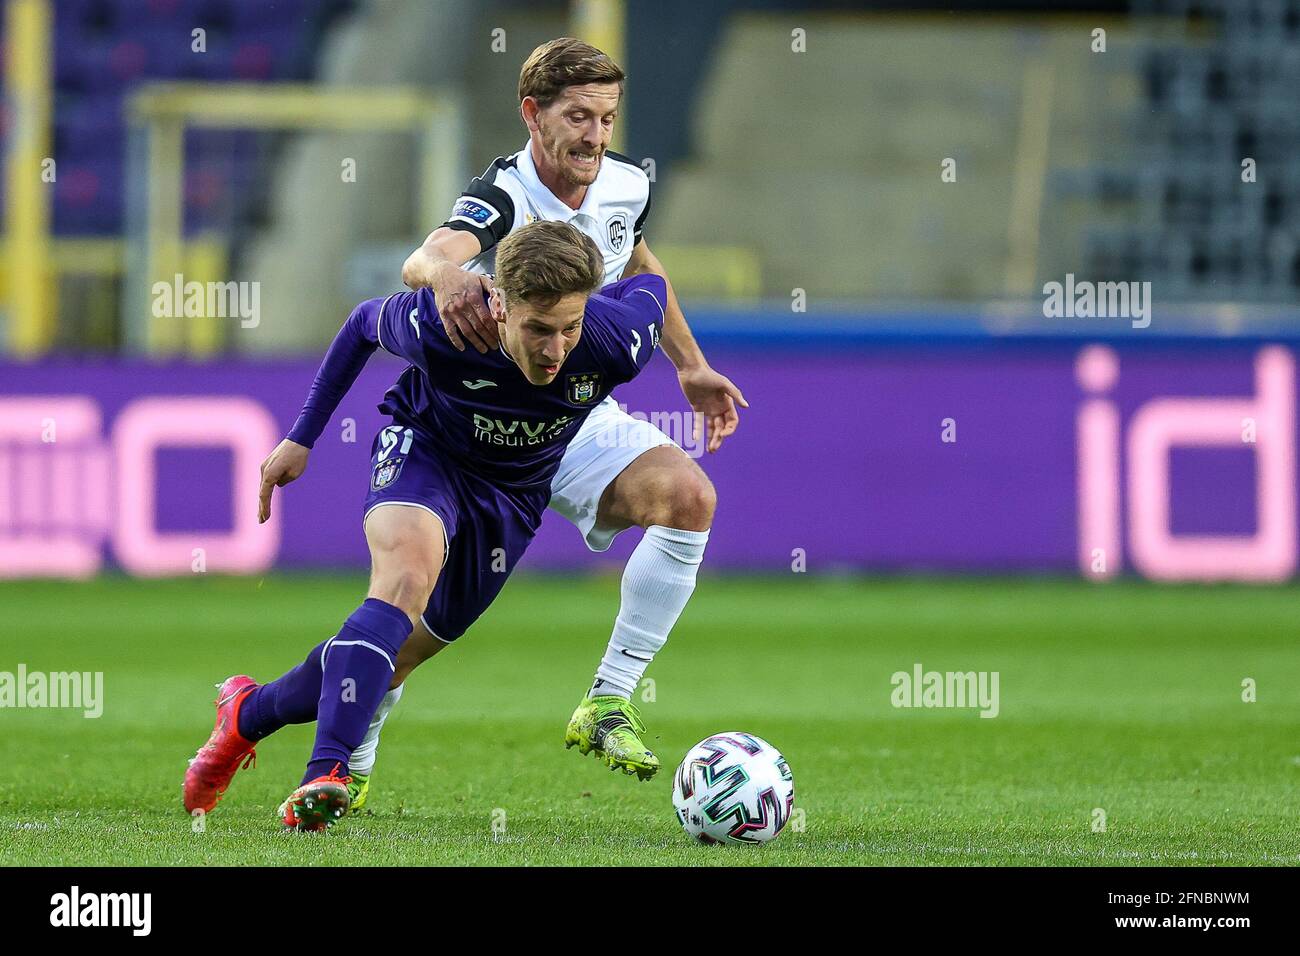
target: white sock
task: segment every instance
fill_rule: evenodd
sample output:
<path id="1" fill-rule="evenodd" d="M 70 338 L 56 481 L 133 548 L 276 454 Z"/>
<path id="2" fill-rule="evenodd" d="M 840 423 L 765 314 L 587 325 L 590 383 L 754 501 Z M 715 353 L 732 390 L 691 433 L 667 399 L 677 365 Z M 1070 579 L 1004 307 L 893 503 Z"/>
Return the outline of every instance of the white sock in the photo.
<path id="1" fill-rule="evenodd" d="M 382 727 L 389 714 L 400 698 L 405 684 L 394 689 L 390 689 L 382 699 L 370 724 L 363 741 L 354 751 L 349 762 L 349 770 L 367 776 L 372 772 L 376 757 L 377 748 Z"/>
<path id="2" fill-rule="evenodd" d="M 653 524 L 647 530 L 629 560 L 622 578 L 621 605 L 606 652 L 597 670 L 590 696 L 614 695 L 632 698 L 648 665 L 663 645 L 694 590 L 698 568 L 710 533 L 667 528 Z"/>

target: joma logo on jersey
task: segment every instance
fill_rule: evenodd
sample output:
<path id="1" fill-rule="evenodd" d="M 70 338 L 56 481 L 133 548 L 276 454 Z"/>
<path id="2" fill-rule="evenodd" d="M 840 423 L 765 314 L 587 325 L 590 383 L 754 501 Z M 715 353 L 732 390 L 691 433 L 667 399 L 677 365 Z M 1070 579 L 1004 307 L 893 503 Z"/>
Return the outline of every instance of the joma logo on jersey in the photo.
<path id="1" fill-rule="evenodd" d="M 566 381 L 566 393 L 568 401 L 574 404 L 583 405 L 592 403 L 599 395 L 600 373 L 586 373 L 569 375 Z"/>
<path id="2" fill-rule="evenodd" d="M 522 446 L 543 444 L 555 438 L 574 420 L 574 416 L 564 415 L 551 422 L 514 420 L 506 422 L 474 413 L 473 417 L 476 439 L 497 445 L 512 446 Z"/>

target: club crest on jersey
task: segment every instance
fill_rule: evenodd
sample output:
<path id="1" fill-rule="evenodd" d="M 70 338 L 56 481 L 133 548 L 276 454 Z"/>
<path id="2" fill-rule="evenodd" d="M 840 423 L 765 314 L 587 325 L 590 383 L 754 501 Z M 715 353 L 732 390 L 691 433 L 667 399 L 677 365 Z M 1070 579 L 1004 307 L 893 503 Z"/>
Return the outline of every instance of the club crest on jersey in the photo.
<path id="1" fill-rule="evenodd" d="M 569 375 L 566 381 L 566 392 L 568 401 L 573 404 L 584 405 L 592 403 L 599 396 L 600 373 L 586 373 Z"/>
<path id="2" fill-rule="evenodd" d="M 405 461 L 405 455 L 381 461 L 374 466 L 371 483 L 372 491 L 378 491 L 392 484 L 399 476 Z"/>
<path id="3" fill-rule="evenodd" d="M 607 232 L 611 250 L 617 253 L 621 251 L 626 242 L 628 230 L 627 217 L 626 213 L 619 212 L 607 221 Z"/>
<path id="4" fill-rule="evenodd" d="M 461 196 L 454 205 L 449 221 L 462 221 L 477 227 L 482 227 L 490 224 L 500 217 L 500 212 L 487 202 L 477 198 L 468 196 Z"/>

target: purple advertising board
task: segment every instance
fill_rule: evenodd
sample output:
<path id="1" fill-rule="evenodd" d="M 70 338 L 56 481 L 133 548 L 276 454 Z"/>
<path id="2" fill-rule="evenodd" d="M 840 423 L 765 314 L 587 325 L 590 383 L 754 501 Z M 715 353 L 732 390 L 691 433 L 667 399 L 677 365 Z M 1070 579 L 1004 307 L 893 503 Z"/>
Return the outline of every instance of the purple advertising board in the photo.
<path id="1" fill-rule="evenodd" d="M 712 568 L 783 571 L 1053 572 L 1106 577 L 1130 572 L 1153 578 L 1276 580 L 1291 576 L 1297 564 L 1295 354 L 1277 344 L 1107 344 L 988 342 L 971 347 L 921 343 L 868 344 L 837 349 L 711 348 L 710 359 L 740 385 L 750 403 L 737 431 L 714 456 L 701 454 L 671 366 L 662 358 L 614 397 L 679 439 L 713 480 L 720 499 L 707 559 Z M 315 371 L 315 360 L 172 363 L 114 360 L 0 365 L 0 576 L 89 575 L 111 566 L 139 575 L 186 574 L 199 562 L 213 572 L 257 572 L 273 567 L 362 567 L 367 559 L 360 524 L 371 439 L 384 422 L 374 406 L 401 366 L 377 355 L 348 395 L 313 453 L 307 475 L 276 495 L 276 518 L 262 527 L 255 520 L 258 464 L 291 425 Z M 624 534 L 609 552 L 593 555 L 566 521 L 551 512 L 522 566 L 534 570 L 611 567 L 622 564 L 638 533 Z"/>

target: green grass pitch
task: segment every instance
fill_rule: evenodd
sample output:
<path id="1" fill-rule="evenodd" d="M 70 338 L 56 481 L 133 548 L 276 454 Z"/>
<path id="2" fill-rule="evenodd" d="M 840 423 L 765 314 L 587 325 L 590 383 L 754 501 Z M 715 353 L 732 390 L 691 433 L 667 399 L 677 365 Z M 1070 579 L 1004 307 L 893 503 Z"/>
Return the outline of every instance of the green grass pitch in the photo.
<path id="1" fill-rule="evenodd" d="M 733 578 L 706 574 L 668 647 L 651 669 L 655 697 L 642 708 L 666 770 L 643 785 L 562 747 L 563 728 L 600 657 L 618 601 L 617 577 L 519 577 L 467 637 L 416 673 L 385 732 L 368 813 L 323 836 L 281 833 L 274 809 L 298 779 L 310 746 L 312 727 L 291 727 L 260 745 L 257 769 L 242 772 L 200 833 L 179 805 L 183 768 L 211 728 L 213 684 L 233 672 L 270 680 L 328 636 L 359 601 L 365 581 L 357 575 L 73 583 L 13 582 L 0 586 L 0 671 L 104 671 L 105 707 L 99 720 L 60 710 L 0 709 L 5 772 L 0 779 L 0 861 L 23 865 L 590 864 L 1148 864 L 1295 865 L 1300 858 L 1300 667 L 1297 588 L 1204 587 L 1052 580 Z M 671 806 L 671 771 L 692 743 L 723 730 L 749 730 L 780 746 L 793 767 L 800 819 L 773 843 L 759 848 L 695 846 L 677 827 Z M 890 676 L 919 662 L 928 670 L 998 671 L 1001 714 L 983 720 L 972 710 L 895 709 Z M 1256 681 L 1258 700 L 1242 701 L 1244 679 Z"/>

